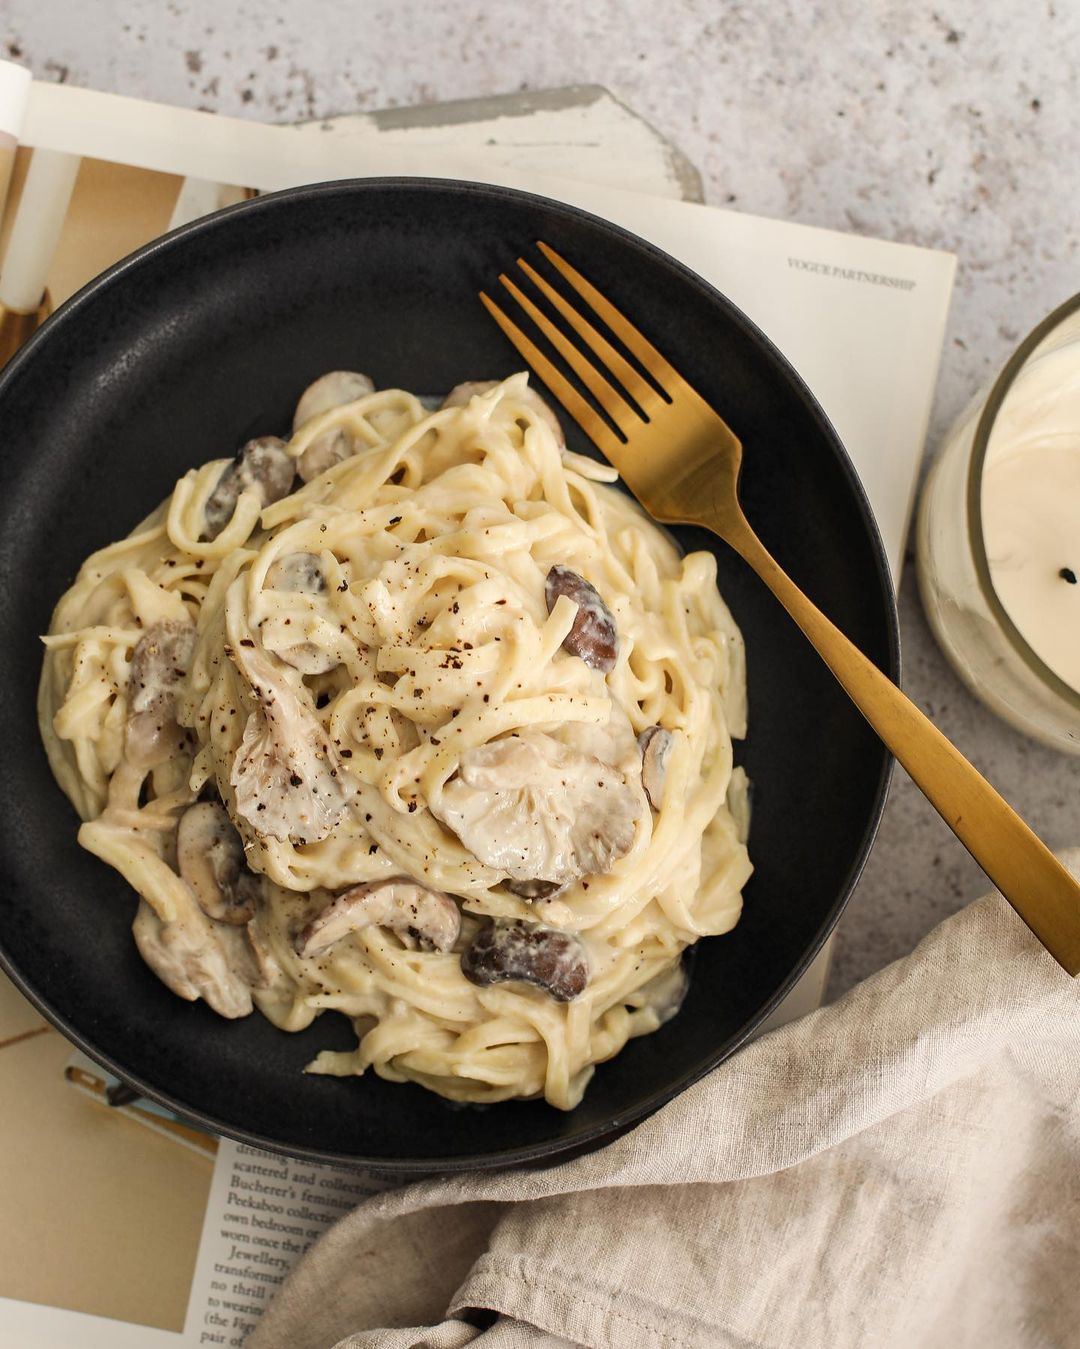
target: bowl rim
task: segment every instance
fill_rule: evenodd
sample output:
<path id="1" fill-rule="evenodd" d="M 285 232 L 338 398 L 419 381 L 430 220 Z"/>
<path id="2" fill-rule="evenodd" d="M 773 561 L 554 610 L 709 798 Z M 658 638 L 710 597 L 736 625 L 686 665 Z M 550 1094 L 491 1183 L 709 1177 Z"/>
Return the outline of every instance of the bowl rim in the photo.
<path id="1" fill-rule="evenodd" d="M 148 259 L 214 231 L 235 217 L 277 210 L 279 203 L 379 190 L 483 197 L 535 205 L 616 237 L 649 255 L 660 268 L 672 269 L 722 310 L 771 363 L 782 368 L 801 402 L 820 423 L 859 512 L 873 556 L 876 587 L 883 602 L 887 653 L 885 673 L 899 685 L 901 664 L 897 599 L 878 526 L 863 486 L 835 427 L 802 377 L 774 343 L 738 306 L 686 264 L 629 230 L 587 210 L 531 192 L 479 182 L 405 175 L 331 180 L 287 188 L 246 200 L 196 219 L 148 242 L 103 271 L 66 299 L 0 371 L 0 397 L 61 324 L 77 322 L 82 309 Z M 0 967 L 35 1008 L 78 1049 L 141 1095 L 204 1130 L 268 1152 L 326 1165 L 411 1177 L 556 1164 L 605 1144 L 651 1116 L 728 1059 L 758 1030 L 804 974 L 835 927 L 859 879 L 878 831 L 892 779 L 894 758 L 884 747 L 864 835 L 825 918 L 786 978 L 743 1025 L 690 1070 L 627 1109 L 568 1137 L 468 1155 L 379 1157 L 333 1152 L 300 1144 L 284 1144 L 255 1131 L 241 1128 L 180 1102 L 122 1067 L 32 988 L 13 965 L 0 941 Z"/>

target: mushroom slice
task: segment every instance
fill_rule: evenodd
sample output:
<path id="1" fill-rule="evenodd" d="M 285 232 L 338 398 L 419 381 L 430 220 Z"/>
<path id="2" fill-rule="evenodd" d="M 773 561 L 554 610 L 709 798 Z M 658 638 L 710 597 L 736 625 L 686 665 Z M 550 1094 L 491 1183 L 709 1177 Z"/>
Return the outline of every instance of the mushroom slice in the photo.
<path id="1" fill-rule="evenodd" d="M 541 989 L 558 1002 L 567 1002 L 578 996 L 587 985 L 589 974 L 587 953 L 581 940 L 573 934 L 520 921 L 492 923 L 482 927 L 461 955 L 461 970 L 469 981 L 482 987 L 508 981 L 529 983 Z"/>
<path id="2" fill-rule="evenodd" d="M 562 644 L 564 649 L 580 658 L 589 666 L 607 674 L 615 667 L 618 642 L 615 620 L 596 589 L 579 575 L 568 568 L 558 565 L 551 567 L 546 579 L 545 596 L 548 612 L 552 611 L 559 596 L 565 595 L 579 606 L 573 626 Z"/>
<path id="3" fill-rule="evenodd" d="M 186 675 L 194 647 L 196 632 L 194 625 L 174 620 L 167 620 L 150 627 L 140 639 L 133 653 L 127 692 L 127 714 L 125 730 L 125 752 L 130 762 L 140 769 L 149 769 L 167 760 L 182 747 L 185 733 L 176 721 L 175 692 Z"/>
<path id="4" fill-rule="evenodd" d="M 211 918 L 233 925 L 244 925 L 254 916 L 261 889 L 260 879 L 247 869 L 242 841 L 223 805 L 208 800 L 189 807 L 181 818 L 177 834 L 177 856 L 180 875 L 192 889 L 201 909 Z"/>
<path id="5" fill-rule="evenodd" d="M 308 421 L 336 407 L 353 402 L 374 392 L 374 384 L 368 376 L 352 371 L 332 371 L 315 380 L 303 393 L 297 405 L 293 420 L 294 434 Z M 353 439 L 343 427 L 334 427 L 318 435 L 305 449 L 298 461 L 297 468 L 303 481 L 308 482 L 352 455 L 354 451 Z"/>
<path id="6" fill-rule="evenodd" d="M 326 592 L 327 584 L 319 556 L 308 552 L 296 552 L 279 557 L 266 572 L 266 583 L 271 589 L 299 594 L 318 595 Z M 312 641 L 279 643 L 280 639 L 280 628 L 270 636 L 264 625 L 264 644 L 289 665 L 307 675 L 324 674 L 340 665 L 340 659 L 332 652 Z"/>
<path id="7" fill-rule="evenodd" d="M 271 565 L 266 574 L 266 584 L 273 589 L 297 593 L 319 594 L 326 591 L 327 585 L 320 558 L 315 554 L 308 552 L 296 552 L 281 556 Z"/>
<path id="8" fill-rule="evenodd" d="M 253 960 L 256 973 L 253 983 L 253 987 L 263 990 L 269 989 L 284 978 L 284 973 L 271 947 L 260 930 L 257 919 L 253 919 L 246 926 L 245 931 L 249 949 Z"/>
<path id="9" fill-rule="evenodd" d="M 518 400 L 531 408 L 550 428 L 560 449 L 565 448 L 565 440 L 562 428 L 555 413 L 550 404 L 530 386 L 526 385 L 515 393 Z M 483 394 L 496 387 L 501 381 L 493 380 L 464 382 L 454 387 L 443 401 L 442 408 L 466 406 L 472 398 Z"/>
<path id="10" fill-rule="evenodd" d="M 191 1002 L 201 998 L 218 1014 L 233 1020 L 247 1015 L 253 1010 L 249 983 L 231 966 L 225 944 L 219 941 L 212 924 L 192 900 L 190 910 L 180 912 L 174 921 L 164 923 L 144 900 L 140 900 L 132 930 L 139 953 L 157 976 L 178 996 Z M 224 935 L 237 929 L 218 929 Z"/>
<path id="11" fill-rule="evenodd" d="M 208 541 L 216 538 L 232 518 L 240 493 L 251 488 L 257 490 L 263 507 L 283 498 L 291 492 L 296 470 L 295 461 L 287 454 L 285 442 L 278 437 L 266 436 L 249 440 L 237 454 L 233 462 L 224 469 L 213 491 L 207 500 L 204 512 L 206 527 L 204 536 Z"/>
<path id="12" fill-rule="evenodd" d="M 261 705 L 249 715 L 231 770 L 230 781 L 234 789 L 236 813 L 259 835 L 301 845 L 325 838 L 342 817 L 350 794 L 342 766 L 314 712 L 306 705 L 277 668 L 264 659 L 246 656 L 242 667 Z"/>
<path id="13" fill-rule="evenodd" d="M 305 390 L 297 403 L 293 419 L 293 429 L 294 433 L 307 422 L 333 408 L 353 402 L 374 392 L 375 386 L 369 376 L 353 371 L 338 370 L 328 372 L 311 383 Z"/>
<path id="14" fill-rule="evenodd" d="M 634 1003 L 650 1008 L 656 1015 L 659 1025 L 663 1025 L 675 1017 L 681 1008 L 689 988 L 689 979 L 683 960 L 677 959 L 673 965 L 656 976 L 637 990 L 634 996 Z"/>
<path id="15" fill-rule="evenodd" d="M 504 884 L 506 889 L 517 896 L 529 900 L 546 899 L 554 897 L 567 887 L 564 883 L 536 879 L 524 880 L 518 880 L 508 879 Z"/>
<path id="16" fill-rule="evenodd" d="M 330 428 L 313 439 L 297 459 L 297 470 L 304 483 L 310 482 L 353 455 L 354 447 L 352 438 L 342 426 Z"/>
<path id="17" fill-rule="evenodd" d="M 273 646 L 270 640 L 264 637 L 264 642 L 268 650 L 272 650 L 282 661 L 306 675 L 318 675 L 325 674 L 338 667 L 341 663 L 340 659 L 333 653 L 313 642 L 304 642 L 278 647 Z"/>
<path id="18" fill-rule="evenodd" d="M 661 808 L 666 777 L 667 760 L 673 743 L 672 733 L 664 728 L 653 725 L 642 732 L 638 739 L 642 754 L 642 784 L 652 809 L 657 811 Z"/>
<path id="19" fill-rule="evenodd" d="M 536 889 L 545 882 L 560 888 L 583 875 L 605 873 L 632 846 L 636 823 L 645 806 L 640 794 L 620 773 L 594 756 L 578 753 L 543 733 L 531 732 L 495 740 L 466 752 L 459 762 L 457 777 L 447 782 L 430 809 L 479 860 L 512 880 Z"/>
<path id="20" fill-rule="evenodd" d="M 339 896 L 299 933 L 295 945 L 298 955 L 307 957 L 321 953 L 349 933 L 374 925 L 415 936 L 422 949 L 445 951 L 453 947 L 459 934 L 461 922 L 460 912 L 455 902 L 445 894 L 420 885 L 405 875 L 353 887 Z"/>

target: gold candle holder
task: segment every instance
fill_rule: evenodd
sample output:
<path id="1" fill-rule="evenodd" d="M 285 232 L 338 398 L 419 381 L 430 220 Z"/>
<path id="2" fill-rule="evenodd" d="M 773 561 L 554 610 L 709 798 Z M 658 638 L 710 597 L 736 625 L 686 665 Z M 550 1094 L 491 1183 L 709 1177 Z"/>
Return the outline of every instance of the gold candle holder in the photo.
<path id="1" fill-rule="evenodd" d="M 37 308 L 28 312 L 17 311 L 0 304 L 0 366 L 6 363 L 33 334 L 52 312 L 51 298 L 46 290 Z"/>

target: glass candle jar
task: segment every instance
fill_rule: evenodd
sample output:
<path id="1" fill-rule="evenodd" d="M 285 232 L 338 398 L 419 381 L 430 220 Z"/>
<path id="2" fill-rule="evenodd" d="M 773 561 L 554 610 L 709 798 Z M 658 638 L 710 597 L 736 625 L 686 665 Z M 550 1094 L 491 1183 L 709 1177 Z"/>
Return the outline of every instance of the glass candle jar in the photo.
<path id="1" fill-rule="evenodd" d="M 1048 316 L 1019 346 L 986 396 L 977 397 L 951 428 L 924 485 L 916 526 L 917 572 L 924 608 L 939 644 L 967 686 L 1004 720 L 1046 745 L 1080 755 L 1080 299 L 1078 295 Z"/>

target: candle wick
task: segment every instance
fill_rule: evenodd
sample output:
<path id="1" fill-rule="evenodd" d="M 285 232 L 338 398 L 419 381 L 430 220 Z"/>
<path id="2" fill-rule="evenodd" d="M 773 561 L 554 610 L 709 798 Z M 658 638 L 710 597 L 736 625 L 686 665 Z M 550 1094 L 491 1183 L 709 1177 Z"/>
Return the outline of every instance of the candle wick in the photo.
<path id="1" fill-rule="evenodd" d="M 1057 575 L 1071 585 L 1076 585 L 1078 579 L 1075 571 L 1068 567 L 1062 567 Z"/>

